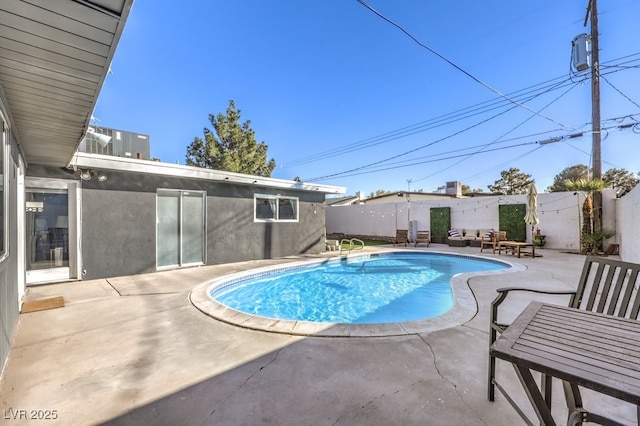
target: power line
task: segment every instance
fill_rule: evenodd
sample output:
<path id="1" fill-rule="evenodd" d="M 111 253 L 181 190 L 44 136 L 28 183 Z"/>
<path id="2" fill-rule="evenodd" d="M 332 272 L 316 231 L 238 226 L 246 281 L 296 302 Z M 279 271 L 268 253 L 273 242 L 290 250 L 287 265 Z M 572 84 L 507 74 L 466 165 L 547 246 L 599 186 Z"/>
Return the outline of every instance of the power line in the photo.
<path id="1" fill-rule="evenodd" d="M 502 168 L 502 167 L 511 165 L 515 161 L 519 160 L 525 157 L 530 155 L 539 149 L 543 148 L 543 145 L 540 145 L 514 158 L 510 158 L 502 163 L 496 165 L 489 169 L 475 174 L 462 180 L 467 182 L 479 176 L 493 172 Z"/>
<path id="2" fill-rule="evenodd" d="M 308 179 L 312 181 L 318 179 L 323 180 L 327 178 L 345 174 L 351 172 L 368 168 L 387 162 L 390 160 L 404 156 L 422 149 L 426 148 L 450 138 L 456 136 L 491 120 L 517 107 L 513 106 L 512 107 L 493 116 L 474 124 L 445 137 L 413 149 L 379 161 L 338 173 L 332 175 L 324 176 L 318 178 Z"/>
<path id="3" fill-rule="evenodd" d="M 395 166 L 381 167 L 371 170 L 353 169 L 349 171 L 317 178 L 309 179 L 303 179 L 303 181 L 314 182 L 322 181 L 338 175 L 342 177 L 347 177 L 392 170 L 404 167 L 427 164 L 445 160 L 453 159 L 467 156 L 469 154 L 460 154 L 456 155 L 453 155 L 436 159 L 420 161 L 414 161 L 408 160 L 401 165 Z M 525 142 L 504 147 L 499 147 L 484 151 L 483 153 L 491 152 L 509 149 L 539 143 L 535 141 L 533 142 Z"/>
<path id="4" fill-rule="evenodd" d="M 486 144 L 482 144 L 474 146 L 456 149 L 443 152 L 425 155 L 408 159 L 399 160 L 399 161 L 385 163 L 385 167 L 397 166 L 392 168 L 404 167 L 412 165 L 419 160 L 425 160 L 425 162 L 431 162 L 455 158 L 470 155 L 467 151 L 475 149 L 479 147 L 486 146 Z M 534 136 L 552 132 L 551 130 L 547 132 L 542 132 L 535 135 L 522 136 L 517 138 L 513 138 L 498 143 L 502 144 L 522 139 L 528 139 Z M 508 147 L 522 146 L 523 145 L 534 143 L 535 142 L 525 142 L 527 143 L 522 143 L 510 145 Z M 378 166 L 378 168 L 372 169 L 376 171 L 382 166 Z M 411 182 L 416 182 L 413 178 Z M 553 132 L 560 130 L 561 129 L 557 129 Z M 370 167 L 367 171 L 371 170 Z"/>
<path id="5" fill-rule="evenodd" d="M 509 104 L 501 98 L 495 98 L 423 121 L 393 130 L 349 144 L 343 145 L 338 148 L 324 151 L 284 163 L 279 168 L 292 167 L 342 155 L 352 152 L 368 148 L 420 133 L 470 118 L 499 108 Z M 576 82 L 571 78 L 557 77 L 513 92 L 509 96 L 517 96 L 520 100 L 525 102 L 539 96 L 540 92 L 545 93 L 566 87 Z M 623 63 L 631 63 L 640 61 L 640 52 L 609 61 L 606 63 L 637 57 L 628 61 Z M 600 75 L 608 75 L 634 67 L 628 67 L 620 68 L 616 65 L 610 65 L 611 70 Z M 576 83 L 582 83 L 589 78 L 584 73 L 581 80 Z"/>
<path id="6" fill-rule="evenodd" d="M 323 176 L 318 178 L 303 179 L 309 181 L 324 180 L 328 178 L 338 176 L 355 171 L 368 168 L 377 165 L 381 164 L 393 159 L 398 158 L 431 146 L 458 135 L 487 122 L 517 107 L 514 106 L 507 110 L 494 115 L 486 119 L 466 127 L 466 128 L 459 130 L 449 135 L 402 153 L 362 166 L 351 169 L 346 171 Z"/>
<path id="7" fill-rule="evenodd" d="M 358 150 L 364 149 L 420 133 L 493 111 L 508 105 L 503 99 L 494 99 L 489 100 L 404 127 L 394 130 L 334 149 L 298 159 L 284 164 L 280 168 L 291 167 L 341 155 Z M 565 87 L 571 83 L 569 78 L 556 82 L 559 78 L 555 78 L 511 93 L 518 96 L 522 102 L 527 102 L 545 93 Z M 537 86 L 543 86 L 536 90 L 531 90 Z M 545 83 L 554 82 L 543 87 Z"/>
<path id="8" fill-rule="evenodd" d="M 469 154 L 465 153 L 421 161 L 416 161 L 416 158 L 396 163 L 396 165 L 388 165 L 383 167 L 376 163 L 380 167 L 372 168 L 374 164 L 345 171 L 315 178 L 303 179 L 303 181 L 312 182 L 316 182 L 330 179 L 337 176 L 346 177 L 372 173 L 376 173 L 410 166 L 425 164 L 468 156 Z M 590 132 L 580 132 L 551 138 L 510 145 L 502 147 L 498 147 L 480 152 L 481 154 L 509 149 L 529 145 L 541 145 L 534 150 L 546 145 L 578 138 Z M 635 124 L 616 125 L 602 128 L 604 130 L 616 129 L 625 130 L 634 127 Z M 614 121 L 623 118 L 633 118 L 640 115 L 640 113 L 604 120 L 605 121 Z M 448 153 L 440 153 L 432 156 L 444 155 Z M 429 158 L 433 156 L 419 157 L 422 158 Z M 449 153 L 459 151 L 461 150 L 449 151 Z M 523 155 L 529 155 L 532 151 Z"/>
<path id="9" fill-rule="evenodd" d="M 406 165 L 410 161 L 414 161 L 418 159 L 424 159 L 436 157 L 473 150 L 479 148 L 488 146 L 488 144 L 480 144 L 478 145 L 456 149 L 440 153 L 427 155 L 418 157 L 414 157 L 410 160 L 403 160 L 395 162 L 387 163 L 390 165 Z M 494 144 L 502 144 L 519 140 L 524 139 L 529 139 L 533 137 L 556 132 L 563 129 L 556 129 L 523 136 L 516 137 L 496 142 Z M 519 144 L 512 146 L 521 146 Z M 411 181 L 415 183 L 415 179 Z M 469 155 L 468 153 L 462 155 Z"/>
<path id="10" fill-rule="evenodd" d="M 604 81 L 621 95 L 625 98 L 630 102 L 639 108 L 640 108 L 640 105 L 634 101 L 621 91 L 615 86 L 605 77 L 602 74 L 601 77 Z"/>
<path id="11" fill-rule="evenodd" d="M 494 144 L 507 135 L 511 133 L 523 125 L 534 117 L 533 114 L 509 130 L 493 141 L 486 144 L 480 149 L 474 152 L 469 154 L 466 158 L 461 159 L 453 164 L 446 167 L 440 170 L 422 178 L 415 180 L 418 181 L 423 180 L 443 172 L 449 169 L 467 159 L 475 155 L 484 151 L 486 147 L 488 147 Z M 576 83 L 546 105 L 539 111 L 541 111 L 547 108 L 560 99 L 568 93 L 578 85 L 578 83 Z"/>
<path id="12" fill-rule="evenodd" d="M 383 20 L 396 27 L 416 43 L 422 47 L 446 62 L 482 86 L 486 88 L 515 105 L 528 111 L 569 130 L 575 130 L 551 118 L 537 112 L 531 109 L 525 105 L 514 100 L 476 77 L 431 48 L 421 42 L 413 35 L 400 25 L 391 20 L 370 6 L 363 0 L 356 0 L 365 7 Z"/>

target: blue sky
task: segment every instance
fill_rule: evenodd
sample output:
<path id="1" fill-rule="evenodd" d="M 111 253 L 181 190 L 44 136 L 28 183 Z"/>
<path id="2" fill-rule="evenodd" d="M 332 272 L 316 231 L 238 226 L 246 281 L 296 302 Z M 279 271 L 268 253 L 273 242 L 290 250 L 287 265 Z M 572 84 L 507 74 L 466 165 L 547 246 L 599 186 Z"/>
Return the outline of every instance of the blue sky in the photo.
<path id="1" fill-rule="evenodd" d="M 577 164 L 591 164 L 591 81 L 570 69 L 571 41 L 577 34 L 590 32 L 589 25 L 583 26 L 588 0 L 449 2 L 413 0 L 366 0 L 368 5 L 409 33 L 414 39 L 355 0 L 302 1 L 298 0 L 261 0 L 161 2 L 149 0 L 135 0 L 95 110 L 99 125 L 151 135 L 151 154 L 165 162 L 185 164 L 186 147 L 210 125 L 208 115 L 225 111 L 231 98 L 242 112 L 242 120 L 250 120 L 258 140 L 269 145 L 268 156 L 278 163 L 271 177 L 309 181 L 348 187 L 346 193 L 407 190 L 435 191 L 438 187 L 455 180 L 484 191 L 500 177 L 500 171 L 515 167 L 533 176 L 542 192 L 564 168 Z M 601 115 L 603 124 L 602 169 L 624 168 L 634 173 L 640 171 L 640 133 L 615 127 L 640 121 L 640 24 L 640 0 L 610 0 L 600 2 Z M 537 142 L 584 132 L 583 136 L 541 145 Z"/>

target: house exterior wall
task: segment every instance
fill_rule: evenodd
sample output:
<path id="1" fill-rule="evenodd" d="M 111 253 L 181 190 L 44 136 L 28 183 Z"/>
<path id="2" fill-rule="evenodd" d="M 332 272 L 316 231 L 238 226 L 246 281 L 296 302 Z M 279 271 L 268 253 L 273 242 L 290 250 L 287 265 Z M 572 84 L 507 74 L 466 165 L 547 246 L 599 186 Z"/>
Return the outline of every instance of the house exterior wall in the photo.
<path id="1" fill-rule="evenodd" d="M 156 196 L 155 191 L 134 190 L 96 189 L 89 182 L 83 182 L 82 194 L 81 257 L 82 279 L 90 279 L 151 272 L 156 270 L 156 206 Z"/>
<path id="2" fill-rule="evenodd" d="M 5 223 L 9 226 L 4 230 L 4 236 L 7 240 L 7 253 L 0 258 L 0 363 L 0 371 L 2 371 L 10 349 L 18 319 L 20 310 L 20 301 L 22 289 L 19 288 L 19 274 L 25 271 L 19 271 L 18 258 L 18 234 L 16 230 L 18 226 L 18 187 L 17 178 L 18 174 L 19 156 L 16 142 L 10 139 L 8 149 L 4 151 L 8 157 L 5 162 L 6 168 L 7 186 L 3 189 L 7 194 L 7 204 L 3 207 L 8 219 Z M 3 103 L 0 98 L 0 109 Z"/>
<path id="3" fill-rule="evenodd" d="M 244 186 L 230 186 L 228 188 L 218 185 L 207 193 L 207 236 L 207 264 L 216 264 L 258 259 L 265 259 L 307 253 L 319 253 L 325 250 L 325 228 L 324 195 L 294 191 L 288 192 L 264 188 L 256 188 Z M 299 197 L 299 222 L 254 222 L 254 193 L 274 195 L 278 194 Z"/>
<path id="4" fill-rule="evenodd" d="M 417 230 L 430 230 L 430 207 L 451 207 L 451 227 L 459 230 L 466 229 L 497 229 L 499 221 L 498 214 L 498 206 L 506 204 L 519 204 L 526 203 L 526 195 L 508 195 L 506 196 L 488 196 L 453 199 L 427 200 L 369 205 L 345 206 L 328 206 L 326 224 L 328 234 L 337 233 L 348 235 L 359 235 L 387 237 L 394 237 L 396 229 L 409 229 L 409 221 L 417 221 Z M 581 211 L 584 195 L 580 193 L 566 192 L 542 193 L 538 195 L 538 214 L 541 222 L 536 226 L 546 237 L 546 248 L 573 250 L 579 250 Z M 604 226 L 608 229 L 616 229 L 616 213 L 615 192 L 606 189 L 603 193 Z M 527 240 L 531 242 L 531 228 L 527 226 Z"/>
<path id="5" fill-rule="evenodd" d="M 270 188 L 253 185 L 213 182 L 202 179 L 194 179 L 105 170 L 109 180 L 101 182 L 96 179 L 81 181 L 81 261 L 83 274 L 82 279 L 90 279 L 152 272 L 156 270 L 156 197 L 158 189 L 168 189 L 198 191 L 206 191 L 206 264 L 216 264 L 320 252 L 324 250 L 325 221 L 323 193 Z M 254 197 L 255 193 L 299 197 L 299 222 L 254 222 Z M 29 174 L 41 177 L 70 178 L 69 173 L 60 169 L 41 167 L 34 167 Z"/>

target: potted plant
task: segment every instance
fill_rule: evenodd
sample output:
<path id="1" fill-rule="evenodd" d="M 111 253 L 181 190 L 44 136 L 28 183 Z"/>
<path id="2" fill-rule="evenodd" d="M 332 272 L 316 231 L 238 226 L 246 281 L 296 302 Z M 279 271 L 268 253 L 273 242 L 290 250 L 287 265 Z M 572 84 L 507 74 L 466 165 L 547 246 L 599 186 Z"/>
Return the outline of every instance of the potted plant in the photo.
<path id="1" fill-rule="evenodd" d="M 534 245 L 542 248 L 546 244 L 545 235 L 541 234 L 541 233 L 540 229 L 537 229 L 535 234 L 533 237 L 533 243 Z"/>
<path id="2" fill-rule="evenodd" d="M 589 234 L 585 234 L 583 237 L 585 245 L 588 253 L 593 255 L 597 255 L 603 246 L 605 240 L 614 236 L 616 232 L 608 230 L 599 230 L 601 231 L 596 231 Z"/>

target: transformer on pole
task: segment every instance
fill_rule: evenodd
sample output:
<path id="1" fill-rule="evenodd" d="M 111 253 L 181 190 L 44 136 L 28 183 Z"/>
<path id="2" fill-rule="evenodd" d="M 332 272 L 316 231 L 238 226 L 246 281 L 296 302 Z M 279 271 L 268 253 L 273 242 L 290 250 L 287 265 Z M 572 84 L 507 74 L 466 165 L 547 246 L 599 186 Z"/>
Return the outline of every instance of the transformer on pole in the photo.
<path id="1" fill-rule="evenodd" d="M 572 42 L 572 65 L 578 72 L 583 71 L 590 68 L 590 54 L 589 56 L 590 48 L 590 39 L 587 34 L 583 33 L 575 37 Z"/>

